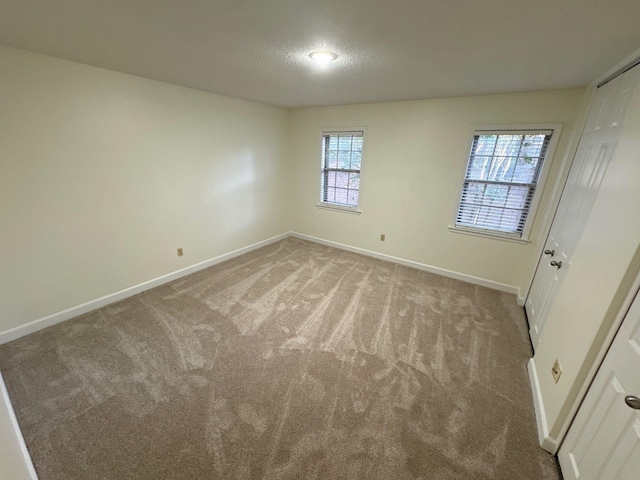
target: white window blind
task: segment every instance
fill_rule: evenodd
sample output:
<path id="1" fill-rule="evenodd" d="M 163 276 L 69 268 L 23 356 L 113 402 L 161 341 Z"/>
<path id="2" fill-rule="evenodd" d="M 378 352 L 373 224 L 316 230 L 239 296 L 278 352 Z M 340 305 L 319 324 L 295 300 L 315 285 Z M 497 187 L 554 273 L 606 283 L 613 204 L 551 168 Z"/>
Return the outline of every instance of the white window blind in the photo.
<path id="1" fill-rule="evenodd" d="M 362 161 L 363 131 L 341 131 L 339 132 L 323 132 L 321 154 L 322 160 L 321 183 L 321 204 L 347 209 L 354 210 L 358 208 L 360 193 L 360 177 Z"/>
<path id="2" fill-rule="evenodd" d="M 530 211 L 552 134 L 552 130 L 509 131 L 476 131 L 474 135 L 456 217 L 455 226 L 470 229 L 495 232 L 516 237 L 522 237 Z"/>

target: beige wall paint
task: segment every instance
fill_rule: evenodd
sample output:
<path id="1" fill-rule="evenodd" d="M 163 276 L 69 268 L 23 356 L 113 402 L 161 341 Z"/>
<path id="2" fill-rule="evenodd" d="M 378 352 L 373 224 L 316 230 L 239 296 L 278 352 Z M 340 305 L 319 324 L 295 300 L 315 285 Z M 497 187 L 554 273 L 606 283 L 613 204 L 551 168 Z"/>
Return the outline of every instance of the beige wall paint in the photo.
<path id="1" fill-rule="evenodd" d="M 577 138 L 573 134 L 584 89 L 362 105 L 296 109 L 293 113 L 291 134 L 294 187 L 292 202 L 294 230 L 301 233 L 402 258 L 516 287 L 525 294 L 551 219 L 552 194 L 565 157 L 572 155 L 571 145 Z M 564 128 L 528 245 L 449 232 L 468 153 L 473 126 L 497 124 L 533 124 L 538 123 L 564 123 Z M 361 201 L 362 214 L 358 216 L 316 208 L 319 197 L 320 135 L 323 128 L 356 127 L 366 126 L 365 148 L 362 172 Z M 378 240 L 383 232 L 386 236 L 385 243 Z"/>
<path id="2" fill-rule="evenodd" d="M 287 194 L 290 179 L 286 177 L 288 110 L 211 94 L 0 46 L 0 274 L 0 332 L 288 231 Z M 184 247 L 184 257 L 177 258 L 176 247 Z"/>

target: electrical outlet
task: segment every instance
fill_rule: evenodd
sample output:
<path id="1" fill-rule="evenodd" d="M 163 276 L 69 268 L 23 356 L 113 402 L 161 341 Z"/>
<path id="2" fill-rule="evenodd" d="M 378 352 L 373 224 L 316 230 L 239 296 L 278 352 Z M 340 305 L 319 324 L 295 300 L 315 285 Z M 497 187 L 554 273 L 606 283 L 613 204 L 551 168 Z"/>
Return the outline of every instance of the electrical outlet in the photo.
<path id="1" fill-rule="evenodd" d="M 562 370 L 559 363 L 558 359 L 556 359 L 551 370 L 552 375 L 555 382 L 555 383 L 559 383 L 558 382 L 562 373 Z"/>
<path id="2" fill-rule="evenodd" d="M 380 236 L 380 240 L 383 241 L 385 241 L 386 236 L 385 234 L 381 234 Z"/>
<path id="3" fill-rule="evenodd" d="M 179 257 L 183 256 L 183 248 L 178 248 L 177 251 L 178 258 Z"/>

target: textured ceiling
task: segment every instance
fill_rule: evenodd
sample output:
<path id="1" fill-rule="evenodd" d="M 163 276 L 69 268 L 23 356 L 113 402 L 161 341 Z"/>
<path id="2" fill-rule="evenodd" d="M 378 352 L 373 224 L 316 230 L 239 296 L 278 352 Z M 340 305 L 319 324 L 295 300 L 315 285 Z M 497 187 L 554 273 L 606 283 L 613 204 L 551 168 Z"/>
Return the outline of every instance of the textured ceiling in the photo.
<path id="1" fill-rule="evenodd" d="M 465 0 L 9 0 L 0 1 L 0 44 L 216 93 L 287 107 L 375 102 L 537 90 L 585 86 L 640 47 L 640 0 Z M 320 70 L 312 65 L 308 52 L 327 48 L 340 56 L 328 69 Z"/>

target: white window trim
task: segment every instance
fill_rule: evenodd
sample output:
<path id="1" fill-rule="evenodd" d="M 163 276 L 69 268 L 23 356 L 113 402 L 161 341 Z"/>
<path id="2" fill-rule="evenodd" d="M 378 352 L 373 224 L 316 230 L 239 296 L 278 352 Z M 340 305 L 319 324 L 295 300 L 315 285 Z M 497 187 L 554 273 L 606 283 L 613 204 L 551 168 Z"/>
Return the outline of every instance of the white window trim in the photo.
<path id="1" fill-rule="evenodd" d="M 477 125 L 472 127 L 469 143 L 455 203 L 453 213 L 452 221 L 449 227 L 450 232 L 490 238 L 524 244 L 530 243 L 529 237 L 536 217 L 539 204 L 544 191 L 547 178 L 555 157 L 555 152 L 561 135 L 563 124 L 559 123 L 551 124 L 527 124 L 505 125 Z M 505 233 L 488 229 L 460 226 L 456 225 L 456 220 L 466 178 L 466 171 L 473 142 L 475 135 L 485 133 L 502 133 L 509 131 L 516 133 L 533 131 L 534 130 L 551 130 L 552 133 L 543 165 L 541 170 L 522 235 Z"/>
<path id="2" fill-rule="evenodd" d="M 317 208 L 332 211 L 357 215 L 361 215 L 362 211 L 355 208 L 351 208 L 346 206 L 336 205 L 329 203 L 321 202 L 315 205 Z"/>
<path id="3" fill-rule="evenodd" d="M 362 132 L 363 144 L 360 171 L 360 183 L 358 191 L 358 203 L 357 207 L 353 207 L 326 202 L 322 202 L 323 195 L 322 186 L 322 182 L 318 183 L 318 198 L 320 199 L 316 205 L 316 207 L 321 209 L 343 213 L 359 215 L 363 212 L 361 211 L 362 199 L 362 191 L 364 164 L 365 158 L 367 127 L 340 127 L 338 128 L 323 128 L 320 133 L 319 151 L 316 158 L 322 158 L 322 145 L 323 137 L 328 134 L 336 134 L 354 132 Z M 323 168 L 321 168 L 319 173 L 322 175 Z"/>

